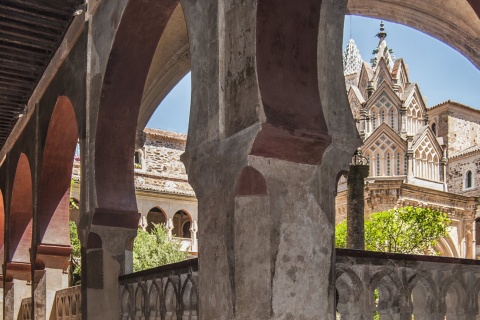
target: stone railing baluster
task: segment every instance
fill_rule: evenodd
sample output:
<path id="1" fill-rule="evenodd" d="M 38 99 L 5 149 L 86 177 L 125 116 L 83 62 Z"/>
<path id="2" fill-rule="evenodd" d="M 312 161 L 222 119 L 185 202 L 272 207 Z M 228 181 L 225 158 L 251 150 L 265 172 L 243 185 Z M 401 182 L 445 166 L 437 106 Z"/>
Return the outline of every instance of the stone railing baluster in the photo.
<path id="1" fill-rule="evenodd" d="M 119 277 L 120 290 L 119 295 L 121 306 L 121 312 L 120 319 L 125 320 L 129 319 L 142 320 L 196 320 L 198 317 L 198 292 L 196 282 L 198 267 L 198 259 L 192 259 L 178 263 L 159 267 L 130 274 L 123 275 Z"/>
<path id="2" fill-rule="evenodd" d="M 480 288 L 480 261 L 432 256 L 421 256 L 398 254 L 390 254 L 355 250 L 337 249 L 336 262 L 337 319 L 366 319 L 411 320 L 413 315 L 415 320 L 452 319 L 476 319 L 479 314 L 478 300 Z"/>

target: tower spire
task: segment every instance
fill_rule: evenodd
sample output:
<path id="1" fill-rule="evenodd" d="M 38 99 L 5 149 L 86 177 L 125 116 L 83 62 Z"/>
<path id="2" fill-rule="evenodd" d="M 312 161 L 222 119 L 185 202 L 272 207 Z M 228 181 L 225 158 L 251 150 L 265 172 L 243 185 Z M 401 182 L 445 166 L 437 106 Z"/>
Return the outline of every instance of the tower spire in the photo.
<path id="1" fill-rule="evenodd" d="M 379 44 L 387 37 L 387 33 L 385 32 L 384 23 L 385 22 L 381 21 L 380 28 L 380 32 L 376 34 L 376 37 L 380 38 L 379 39 Z"/>
<path id="2" fill-rule="evenodd" d="M 384 23 L 385 22 L 381 21 L 380 26 L 380 31 L 375 36 L 379 38 L 379 42 L 377 48 L 373 52 L 374 56 L 371 60 L 372 67 L 375 69 L 382 58 L 386 60 L 385 61 L 390 70 L 392 69 L 394 60 L 395 60 L 393 54 L 393 50 L 388 48 L 385 38 L 387 37 L 387 33 L 385 32 Z"/>

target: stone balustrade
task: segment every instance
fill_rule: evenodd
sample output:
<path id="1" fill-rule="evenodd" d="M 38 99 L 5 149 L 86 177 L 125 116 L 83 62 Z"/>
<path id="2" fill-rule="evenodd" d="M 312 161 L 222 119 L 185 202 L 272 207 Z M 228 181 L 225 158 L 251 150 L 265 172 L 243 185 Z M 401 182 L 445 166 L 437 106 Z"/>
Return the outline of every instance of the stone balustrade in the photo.
<path id="1" fill-rule="evenodd" d="M 81 286 L 74 286 L 61 290 L 57 291 L 55 296 L 53 309 L 52 310 L 52 315 L 55 315 L 55 320 L 78 320 L 82 319 L 81 304 Z"/>
<path id="2" fill-rule="evenodd" d="M 336 249 L 336 273 L 337 311 L 341 319 L 372 319 L 375 314 L 382 319 L 416 319 L 478 319 L 479 309 L 480 271 L 480 262 L 475 260 L 438 257 L 380 253 L 341 249 Z"/>
<path id="3" fill-rule="evenodd" d="M 119 276 L 121 311 L 120 319 L 160 319 L 171 320 L 175 319 L 192 320 L 198 318 L 198 298 L 197 283 L 198 259 L 190 259 L 182 262 L 146 270 L 130 274 Z"/>
<path id="4" fill-rule="evenodd" d="M 32 298 L 30 297 L 28 298 L 24 298 L 21 302 L 21 304 L 19 312 L 17 319 L 20 320 L 29 320 L 33 319 L 32 314 Z"/>
<path id="5" fill-rule="evenodd" d="M 440 257 L 382 253 L 343 249 L 336 249 L 336 280 L 337 300 L 336 304 L 338 319 L 414 319 L 418 320 L 449 319 L 479 319 L 480 261 L 472 260 Z M 121 311 L 120 319 L 162 319 L 169 320 L 178 319 L 185 320 L 198 319 L 198 295 L 197 284 L 198 258 L 125 275 L 119 276 Z M 57 291 L 53 313 L 57 320 L 70 319 L 81 319 L 80 286 Z M 31 319 L 31 299 L 23 299 L 19 319 Z"/>

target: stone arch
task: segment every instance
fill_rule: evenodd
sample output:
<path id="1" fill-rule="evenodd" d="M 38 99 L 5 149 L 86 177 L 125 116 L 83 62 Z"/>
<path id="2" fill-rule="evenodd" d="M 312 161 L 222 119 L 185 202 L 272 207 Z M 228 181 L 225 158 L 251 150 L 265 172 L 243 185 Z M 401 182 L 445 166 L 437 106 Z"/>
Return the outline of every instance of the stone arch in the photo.
<path id="1" fill-rule="evenodd" d="M 31 248 L 32 236 L 33 197 L 32 188 L 32 179 L 30 163 L 26 155 L 23 152 L 18 159 L 13 185 L 10 207 L 9 232 L 9 245 L 8 260 L 13 262 L 30 263 L 30 256 L 29 249 Z"/>
<path id="2" fill-rule="evenodd" d="M 449 315 L 464 315 L 466 311 L 467 302 L 468 296 L 467 298 L 466 286 L 461 275 L 455 274 L 444 282 L 444 286 L 442 286 L 442 292 L 445 310 L 447 317 L 447 319 Z"/>
<path id="3" fill-rule="evenodd" d="M 164 210 L 158 206 L 155 207 L 149 210 L 146 217 L 147 221 L 146 231 L 150 233 L 153 228 L 153 224 L 166 224 L 168 220 L 166 214 Z"/>
<path id="4" fill-rule="evenodd" d="M 412 312 L 414 316 L 423 316 L 427 314 L 430 314 L 436 311 L 436 304 L 438 297 L 438 289 L 436 284 L 428 273 L 427 271 L 417 273 L 409 279 L 408 284 L 409 289 L 408 292 L 411 298 L 410 303 L 412 304 L 413 310 Z"/>
<path id="5" fill-rule="evenodd" d="M 172 233 L 178 237 L 189 238 L 190 238 L 190 232 L 188 227 L 188 234 L 183 233 L 185 232 L 184 227 L 186 223 L 190 223 L 190 227 L 193 222 L 193 220 L 190 214 L 186 210 L 182 209 L 177 211 L 174 215 L 172 219 L 173 225 L 173 229 Z"/>
<path id="6" fill-rule="evenodd" d="M 349 268 L 341 269 L 343 268 L 337 268 L 336 278 L 336 282 L 335 286 L 338 293 L 337 309 L 340 314 L 356 314 L 360 312 L 358 303 L 364 290 L 363 283 L 356 273 Z"/>
<path id="7" fill-rule="evenodd" d="M 400 293 L 403 289 L 403 285 L 393 270 L 388 268 L 384 268 L 372 276 L 370 282 L 370 288 L 371 292 L 368 294 L 373 298 L 375 289 L 377 289 L 379 293 L 379 298 L 377 307 L 376 309 L 379 314 L 391 312 L 389 311 L 396 308 L 402 303 Z"/>
<path id="8" fill-rule="evenodd" d="M 159 1 L 150 0 L 141 2 L 131 0 L 125 7 L 112 47 L 108 61 L 102 88 L 95 141 L 95 182 L 98 206 L 93 218 L 93 224 L 115 225 L 136 229 L 138 222 L 138 212 L 136 203 L 133 172 L 134 168 L 132 156 L 135 150 L 135 137 L 138 116 L 146 80 L 155 50 L 170 18 L 179 1 L 175 0 Z M 116 218 L 112 217 L 112 210 L 121 214 L 115 214 Z M 130 50 L 123 50 L 126 46 Z"/>
<path id="9" fill-rule="evenodd" d="M 433 6 L 431 2 L 427 1 L 421 2 L 413 0 L 397 0 L 386 2 L 379 0 L 348 0 L 347 13 L 357 15 L 387 20 L 406 25 L 423 32 L 445 43 L 454 48 L 468 59 L 480 70 L 480 42 L 473 40 L 478 38 L 479 30 L 479 26 L 478 22 L 480 13 L 480 9 L 479 5 L 470 0 L 464 1 L 460 6 L 454 2 L 442 2 L 442 4 Z"/>
<path id="10" fill-rule="evenodd" d="M 439 239 L 436 245 L 435 244 L 435 249 L 439 251 L 441 256 L 450 257 L 455 257 L 459 258 L 460 256 L 456 246 L 452 239 L 448 234 L 446 237 Z"/>
<path id="11" fill-rule="evenodd" d="M 51 117 L 46 137 L 43 155 L 40 179 L 40 191 L 38 221 L 36 222 L 39 236 L 39 243 L 45 243 L 51 245 L 61 245 L 70 246 L 69 222 L 70 188 L 73 163 L 77 145 L 78 137 L 77 123 L 73 106 L 69 99 L 63 95 L 58 98 Z"/>

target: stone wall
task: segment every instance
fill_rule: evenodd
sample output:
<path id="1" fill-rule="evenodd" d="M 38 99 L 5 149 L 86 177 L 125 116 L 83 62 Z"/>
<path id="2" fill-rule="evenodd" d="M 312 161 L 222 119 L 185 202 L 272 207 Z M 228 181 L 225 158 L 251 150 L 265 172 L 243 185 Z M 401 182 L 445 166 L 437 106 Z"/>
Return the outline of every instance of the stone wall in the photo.
<path id="1" fill-rule="evenodd" d="M 179 157 L 184 153 L 186 142 L 186 135 L 182 134 L 153 129 L 145 129 L 146 139 L 144 147 L 141 151 L 144 158 L 140 168 L 135 168 L 135 185 L 137 189 L 155 191 L 165 193 L 195 196 L 192 188 L 188 183 L 188 179 L 185 168 Z"/>
<path id="2" fill-rule="evenodd" d="M 454 112 L 449 116 L 448 125 L 449 129 L 448 144 L 448 148 L 449 156 L 452 156 L 453 154 L 466 149 L 467 148 L 474 146 L 480 141 L 480 121 L 475 121 L 471 115 L 466 114 L 458 112 Z"/>
<path id="3" fill-rule="evenodd" d="M 448 188 L 449 192 L 450 192 L 467 196 L 478 196 L 480 191 L 480 150 L 477 151 L 449 159 L 447 174 Z M 473 181 L 472 182 L 473 188 L 465 188 L 465 178 L 467 170 L 471 170 L 473 174 L 472 177 Z"/>

